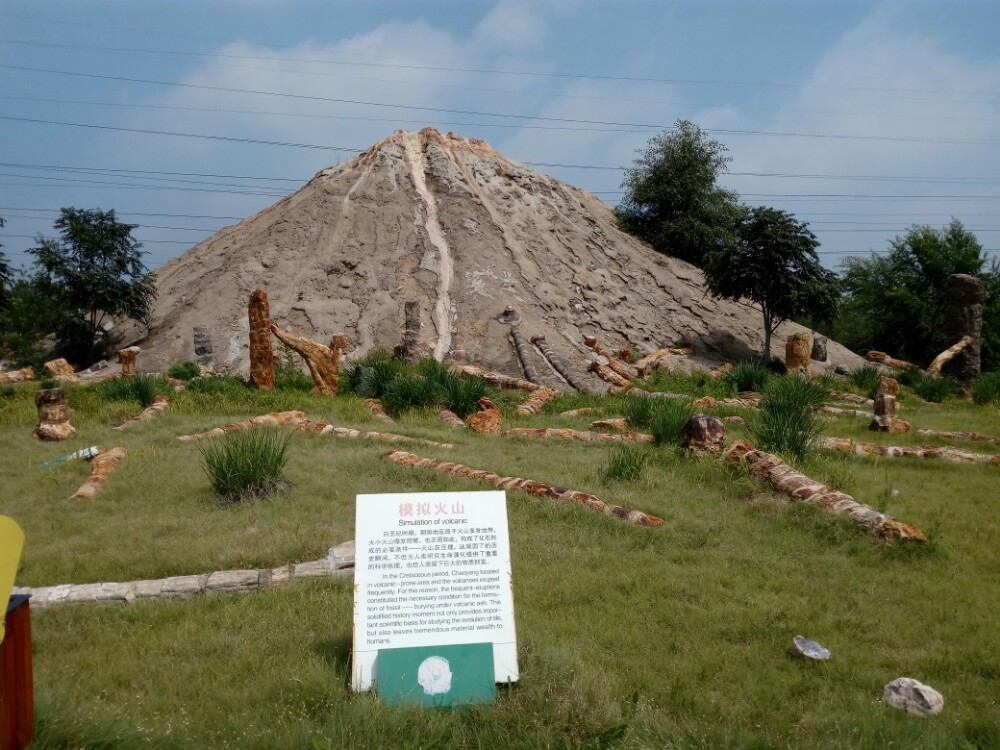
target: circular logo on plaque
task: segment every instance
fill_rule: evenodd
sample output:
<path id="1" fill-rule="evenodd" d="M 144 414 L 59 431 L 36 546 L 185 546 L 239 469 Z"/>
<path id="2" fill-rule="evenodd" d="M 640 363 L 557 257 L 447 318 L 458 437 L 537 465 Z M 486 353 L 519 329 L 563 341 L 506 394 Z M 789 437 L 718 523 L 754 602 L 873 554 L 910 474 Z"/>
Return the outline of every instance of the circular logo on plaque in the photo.
<path id="1" fill-rule="evenodd" d="M 446 693 L 451 690 L 452 674 L 448 660 L 439 656 L 431 656 L 424 660 L 418 667 L 417 680 L 427 695 L 436 695 Z"/>

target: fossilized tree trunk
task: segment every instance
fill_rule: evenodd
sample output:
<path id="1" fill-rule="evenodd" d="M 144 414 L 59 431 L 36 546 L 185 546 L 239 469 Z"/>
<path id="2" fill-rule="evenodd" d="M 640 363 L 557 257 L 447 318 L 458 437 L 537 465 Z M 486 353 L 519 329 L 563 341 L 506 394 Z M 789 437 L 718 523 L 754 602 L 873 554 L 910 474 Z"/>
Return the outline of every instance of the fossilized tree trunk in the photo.
<path id="1" fill-rule="evenodd" d="M 502 413 L 498 406 L 488 398 L 484 397 L 478 401 L 478 411 L 469 415 L 466 420 L 469 428 L 478 433 L 489 435 L 499 435 L 503 434 Z"/>
<path id="2" fill-rule="evenodd" d="M 709 371 L 708 375 L 712 380 L 717 380 L 722 378 L 733 369 L 733 364 L 730 362 L 726 362 L 720 366 Z"/>
<path id="3" fill-rule="evenodd" d="M 790 335 L 786 340 L 785 355 L 787 373 L 795 376 L 804 371 L 806 378 L 811 377 L 811 366 L 812 338 L 811 334 L 801 332 Z"/>
<path id="4" fill-rule="evenodd" d="M 593 431 L 598 431 L 609 430 L 615 432 L 623 432 L 628 430 L 629 425 L 627 418 L 621 417 L 619 418 L 612 418 L 594 421 L 589 425 L 589 429 Z"/>
<path id="5" fill-rule="evenodd" d="M 210 332 L 208 328 L 204 326 L 193 326 L 193 345 L 196 362 L 201 369 L 212 369 L 214 365 L 214 349 Z"/>
<path id="6" fill-rule="evenodd" d="M 136 364 L 136 359 L 139 352 L 138 347 L 129 347 L 118 351 L 119 362 L 121 363 L 121 377 L 135 377 L 137 373 Z"/>
<path id="7" fill-rule="evenodd" d="M 395 424 L 396 420 L 389 415 L 385 410 L 380 400 L 375 398 L 368 398 L 363 402 L 366 407 L 375 418 L 388 424 Z"/>
<path id="8" fill-rule="evenodd" d="M 864 356 L 867 361 L 887 366 L 894 369 L 902 370 L 919 369 L 911 363 L 902 360 L 896 359 L 883 352 L 875 351 L 870 351 Z"/>
<path id="9" fill-rule="evenodd" d="M 338 437 L 377 440 L 387 442 L 394 442 L 418 444 L 447 449 L 453 448 L 452 444 L 388 433 L 369 431 L 361 431 L 351 428 L 342 427 L 322 422 L 305 420 L 295 423 L 295 430 L 324 435 L 333 435 Z"/>
<path id="10" fill-rule="evenodd" d="M 438 412 L 438 418 L 444 422 L 455 428 L 465 428 L 466 426 L 464 421 L 455 413 L 447 409 L 443 409 Z"/>
<path id="11" fill-rule="evenodd" d="M 529 353 L 523 337 L 521 333 L 519 324 L 512 324 L 510 327 L 510 336 L 523 371 L 527 380 L 536 384 L 541 385 L 541 381 L 536 370 L 529 359 Z"/>
<path id="12" fill-rule="evenodd" d="M 532 392 L 524 403 L 520 404 L 516 410 L 517 415 L 528 416 L 540 413 L 546 403 L 556 398 L 558 394 L 555 390 L 543 387 Z"/>
<path id="13" fill-rule="evenodd" d="M 608 366 L 601 364 L 595 360 L 590 363 L 588 370 L 597 374 L 601 379 L 615 387 L 625 389 L 631 385 L 631 381 L 623 377 L 617 372 Z"/>
<path id="14" fill-rule="evenodd" d="M 726 448 L 723 454 L 723 460 L 744 465 L 753 475 L 766 481 L 779 491 L 799 501 L 823 507 L 834 512 L 847 514 L 855 521 L 873 530 L 877 540 L 889 542 L 897 540 L 926 542 L 928 538 L 918 527 L 895 520 L 891 517 L 857 501 L 851 496 L 809 478 L 782 461 L 778 456 L 755 449 L 753 445 L 745 441 L 736 441 Z"/>
<path id="15" fill-rule="evenodd" d="M 485 370 L 476 366 L 466 365 L 460 368 L 461 373 L 476 377 L 480 377 L 497 386 L 503 388 L 520 388 L 528 390 L 536 390 L 542 386 L 524 379 L 512 377 L 504 374 Z"/>
<path id="16" fill-rule="evenodd" d="M 124 447 L 116 447 L 108 450 L 103 450 L 91 460 L 90 474 L 85 483 L 70 496 L 70 500 L 88 499 L 92 498 L 108 479 L 117 469 L 119 465 L 126 457 L 128 452 Z"/>
<path id="17" fill-rule="evenodd" d="M 407 301 L 404 305 L 404 340 L 405 362 L 412 364 L 420 360 L 419 342 L 421 327 L 420 305 L 418 301 Z"/>
<path id="18" fill-rule="evenodd" d="M 251 293 L 248 306 L 249 330 L 250 381 L 253 386 L 263 389 L 273 389 L 275 385 L 274 355 L 271 344 L 271 326 L 268 296 L 263 290 L 257 289 Z"/>
<path id="19" fill-rule="evenodd" d="M 950 340 L 959 340 L 967 335 L 972 341 L 949 365 L 948 371 L 956 376 L 962 383 L 970 383 L 978 379 L 981 373 L 981 342 L 983 318 L 984 286 L 982 280 L 975 276 L 964 274 L 953 274 L 947 278 L 945 290 L 944 329 Z"/>
<path id="20" fill-rule="evenodd" d="M 664 348 L 655 351 L 638 360 L 634 365 L 639 377 L 643 378 L 647 376 L 647 371 L 651 366 L 673 352 L 670 348 Z"/>
<path id="21" fill-rule="evenodd" d="M 816 445 L 821 448 L 863 456 L 898 457 L 940 459 L 961 463 L 983 463 L 1000 465 L 1000 455 L 974 453 L 948 446 L 888 446 L 852 440 L 848 438 L 825 437 L 819 440 Z"/>
<path id="22" fill-rule="evenodd" d="M 311 340 L 285 331 L 272 323 L 270 329 L 278 339 L 298 353 L 306 362 L 315 384 L 314 393 L 331 396 L 335 396 L 338 390 L 339 364 L 345 340 L 343 336 L 333 336 L 330 348 Z"/>
<path id="23" fill-rule="evenodd" d="M 834 399 L 850 403 L 870 406 L 874 406 L 874 400 L 869 398 L 852 393 L 835 390 L 830 390 L 829 395 Z"/>
<path id="24" fill-rule="evenodd" d="M 230 432 L 249 429 L 259 426 L 268 426 L 297 425 L 306 420 L 304 412 L 297 410 L 279 412 L 273 412 L 243 421 L 230 423 L 204 432 L 186 435 L 178 436 L 178 440 L 187 442 L 212 437 L 218 437 Z"/>
<path id="25" fill-rule="evenodd" d="M 929 436 L 934 436 L 952 439 L 985 442 L 1000 443 L 1000 436 L 987 435 L 974 432 L 958 431 L 940 431 L 927 428 L 917 429 L 918 434 Z"/>
<path id="26" fill-rule="evenodd" d="M 635 373 L 616 357 L 598 344 L 596 337 L 588 336 L 584 336 L 584 344 L 599 356 L 604 357 L 608 362 L 607 366 L 625 381 L 630 381 L 635 377 Z"/>
<path id="27" fill-rule="evenodd" d="M 502 433 L 505 438 L 517 438 L 550 439 L 554 438 L 569 439 L 585 442 L 653 442 L 653 435 L 633 432 L 605 433 L 590 431 L 583 431 L 564 428 L 511 428 Z"/>
<path id="28" fill-rule="evenodd" d="M 939 354 L 931 363 L 927 368 L 926 372 L 931 375 L 940 375 L 942 367 L 953 360 L 974 342 L 971 336 L 966 335 L 958 342 Z"/>
<path id="29" fill-rule="evenodd" d="M 69 421 L 68 407 L 63 389 L 59 388 L 38 390 L 35 395 L 35 401 L 38 412 L 39 423 L 32 434 L 39 439 L 49 441 L 58 441 L 68 439 L 76 436 L 77 430 Z"/>
<path id="30" fill-rule="evenodd" d="M 544 335 L 536 334 L 529 339 L 534 344 L 556 372 L 572 387 L 579 391 L 586 390 L 575 379 L 567 366 L 554 352 L 548 345 Z"/>
<path id="31" fill-rule="evenodd" d="M 578 409 L 568 410 L 560 413 L 559 416 L 565 418 L 576 418 L 574 417 L 589 415 L 595 413 L 598 409 L 591 407 L 584 407 Z"/>
<path id="32" fill-rule="evenodd" d="M 64 357 L 46 362 L 43 366 L 46 371 L 57 380 L 64 382 L 79 382 L 79 378 Z"/>
<path id="33" fill-rule="evenodd" d="M 874 417 L 869 426 L 869 430 L 884 432 L 906 432 L 909 428 L 909 424 L 901 420 L 896 420 L 896 399 L 899 389 L 898 383 L 895 379 L 883 377 L 879 379 L 876 397 L 873 404 Z"/>
<path id="34" fill-rule="evenodd" d="M 696 453 L 707 454 L 718 454 L 722 452 L 726 433 L 724 424 L 720 418 L 703 414 L 694 414 L 685 425 L 682 430 L 683 446 Z"/>
<path id="35" fill-rule="evenodd" d="M 0 384 L 4 385 L 35 380 L 35 374 L 32 367 L 26 367 L 22 369 L 11 371 L 0 374 Z"/>
<path id="36" fill-rule="evenodd" d="M 169 405 L 169 400 L 167 396 L 161 394 L 155 396 L 153 404 L 143 410 L 137 417 L 133 418 L 114 428 L 117 430 L 122 430 L 135 424 L 150 420 L 166 409 Z"/>
<path id="37" fill-rule="evenodd" d="M 533 480 L 516 477 L 503 477 L 491 472 L 475 469 L 459 464 L 422 457 L 402 451 L 394 451 L 384 455 L 390 460 L 400 465 L 436 471 L 454 476 L 470 478 L 485 482 L 504 490 L 518 490 L 540 498 L 577 504 L 599 513 L 631 522 L 636 525 L 651 526 L 661 526 L 664 520 L 643 512 L 605 503 L 594 495 Z"/>

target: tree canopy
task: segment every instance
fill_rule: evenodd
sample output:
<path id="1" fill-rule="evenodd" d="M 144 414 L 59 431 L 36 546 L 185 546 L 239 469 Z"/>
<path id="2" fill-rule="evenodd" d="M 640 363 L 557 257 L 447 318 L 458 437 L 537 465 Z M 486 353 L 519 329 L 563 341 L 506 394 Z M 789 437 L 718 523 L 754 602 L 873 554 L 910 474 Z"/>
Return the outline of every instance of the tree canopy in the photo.
<path id="1" fill-rule="evenodd" d="M 941 230 L 926 225 L 914 226 L 890 242 L 888 254 L 865 258 L 848 258 L 843 263 L 843 284 L 846 295 L 841 316 L 832 333 L 854 350 L 877 349 L 917 363 L 927 363 L 955 341 L 948 341 L 944 326 L 945 287 L 948 276 L 954 274 L 969 274 L 983 278 L 985 289 L 982 357 L 984 369 L 1000 365 L 1000 265 L 995 261 L 988 266 L 982 247 L 974 234 L 966 229 L 960 221 L 954 219 Z"/>
<path id="2" fill-rule="evenodd" d="M 0 250 L 0 311 L 2 311 L 7 303 L 9 286 L 12 280 L 10 268 L 4 253 Z M 0 216 L 0 228 L 5 227 L 5 220 Z"/>
<path id="3" fill-rule="evenodd" d="M 707 254 L 704 266 L 707 287 L 714 296 L 735 300 L 746 299 L 761 307 L 764 330 L 764 362 L 770 359 L 772 334 L 782 322 L 796 315 L 832 316 L 837 306 L 839 290 L 836 274 L 821 265 L 816 252 L 819 243 L 807 225 L 784 211 L 767 207 L 757 207 L 747 211 L 738 229 L 735 243 L 718 247 Z"/>
<path id="4" fill-rule="evenodd" d="M 113 343 L 103 325 L 108 318 L 127 317 L 147 323 L 155 293 L 153 277 L 142 262 L 141 244 L 131 235 L 136 226 L 119 222 L 113 210 L 63 208 L 54 226 L 60 233 L 58 240 L 37 236 L 38 246 L 28 251 L 35 256 L 41 277 L 49 286 L 57 315 L 54 332 L 64 355 L 81 364 L 104 353 Z"/>
<path id="5" fill-rule="evenodd" d="M 730 160 L 725 145 L 709 138 L 697 125 L 685 120 L 678 120 L 673 131 L 662 133 L 650 139 L 641 155 L 625 172 L 622 185 L 626 193 L 616 211 L 619 228 L 649 243 L 656 250 L 700 266 L 709 251 L 732 243 L 741 211 L 736 194 L 717 186 L 719 176 L 725 173 Z"/>

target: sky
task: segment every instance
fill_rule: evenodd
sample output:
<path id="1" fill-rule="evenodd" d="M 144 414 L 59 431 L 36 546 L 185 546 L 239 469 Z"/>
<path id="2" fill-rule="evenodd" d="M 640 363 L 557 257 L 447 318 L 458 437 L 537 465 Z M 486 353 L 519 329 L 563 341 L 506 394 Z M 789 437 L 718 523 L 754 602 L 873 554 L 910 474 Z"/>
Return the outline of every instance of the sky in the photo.
<path id="1" fill-rule="evenodd" d="M 318 171 L 348 159 L 400 128 L 413 131 L 428 126 L 486 140 L 500 153 L 596 194 L 611 206 L 620 199 L 623 172 L 650 138 L 686 118 L 729 149 L 729 173 L 720 180 L 749 206 L 768 205 L 791 212 L 818 236 L 823 264 L 836 269 L 845 257 L 885 253 L 891 240 L 916 223 L 942 228 L 953 216 L 974 232 L 992 257 L 1000 255 L 1000 62 L 1000 4 L 994 0 L 937 2 L 800 0 L 781 2 L 522 0 L 380 1 L 300 0 L 1 0 L 0 5 L 0 214 L 2 251 L 14 267 L 28 267 L 39 232 L 51 238 L 60 207 L 111 209 L 132 225 L 153 270 L 217 231 L 255 213 L 301 187 Z"/>

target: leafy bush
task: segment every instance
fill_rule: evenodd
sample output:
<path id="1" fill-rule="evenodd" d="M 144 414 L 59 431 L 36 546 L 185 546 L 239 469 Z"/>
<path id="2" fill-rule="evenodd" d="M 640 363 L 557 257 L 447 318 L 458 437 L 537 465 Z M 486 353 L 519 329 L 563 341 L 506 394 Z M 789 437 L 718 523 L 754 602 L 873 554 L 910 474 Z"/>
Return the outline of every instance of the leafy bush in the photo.
<path id="1" fill-rule="evenodd" d="M 874 399 L 877 393 L 878 381 L 883 376 L 878 367 L 871 365 L 864 365 L 849 372 L 848 377 L 849 381 L 863 393 L 866 397 Z"/>
<path id="2" fill-rule="evenodd" d="M 764 391 L 759 411 L 750 415 L 747 421 L 747 433 L 758 449 L 779 453 L 799 459 L 805 456 L 812 447 L 820 433 L 820 422 L 813 408 L 826 398 L 826 391 L 822 387 L 797 377 L 784 377 L 771 380 Z"/>
<path id="3" fill-rule="evenodd" d="M 693 416 L 693 405 L 687 401 L 671 399 L 662 399 L 654 407 L 649 424 L 650 431 L 653 436 L 655 445 L 675 444 L 680 442 L 682 429 Z"/>
<path id="4" fill-rule="evenodd" d="M 106 400 L 119 401 L 138 400 L 144 408 L 152 404 L 157 394 L 163 391 L 164 387 L 163 380 L 157 375 L 141 375 L 127 378 L 118 377 L 100 382 L 97 387 L 98 394 Z"/>
<path id="5" fill-rule="evenodd" d="M 439 402 L 441 398 L 441 389 L 437 384 L 419 375 L 408 375 L 402 374 L 394 378 L 385 389 L 381 396 L 382 403 L 385 409 L 390 415 L 397 417 L 409 409 L 424 408 Z"/>
<path id="6" fill-rule="evenodd" d="M 191 361 L 187 361 L 180 364 L 171 366 L 166 372 L 169 377 L 185 381 L 189 381 L 193 378 L 198 377 L 201 373 L 201 369 L 197 363 Z"/>
<path id="7" fill-rule="evenodd" d="M 758 361 L 749 361 L 736 364 L 722 379 L 727 383 L 737 392 L 762 392 L 770 378 L 774 376 L 773 370 Z"/>
<path id="8" fill-rule="evenodd" d="M 198 448 L 204 463 L 204 468 L 217 495 L 223 502 L 232 503 L 243 502 L 264 497 L 287 486 L 287 482 L 281 474 L 288 458 L 287 449 L 293 433 L 289 432 L 283 434 L 275 428 L 259 427 L 254 429 L 231 432 L 218 439 L 209 440 L 199 444 Z"/>
<path id="9" fill-rule="evenodd" d="M 1000 372 L 985 373 L 976 384 L 972 387 L 972 397 L 975 403 L 982 405 L 1000 402 Z"/>
<path id="10" fill-rule="evenodd" d="M 949 376 L 936 377 L 919 373 L 911 385 L 915 393 L 926 401 L 940 403 L 946 398 L 956 395 L 957 391 L 957 382 Z"/>
<path id="11" fill-rule="evenodd" d="M 366 357 L 358 361 L 348 372 L 348 381 L 350 389 L 367 398 L 381 398 L 390 384 L 406 367 L 404 361 L 386 350 L 375 350 Z"/>
<path id="12" fill-rule="evenodd" d="M 603 473 L 605 479 L 615 481 L 631 481 L 637 479 L 641 474 L 645 463 L 648 457 L 648 452 L 628 444 L 622 444 L 617 446 L 610 452 L 607 464 L 604 468 Z"/>
<path id="13" fill-rule="evenodd" d="M 479 400 L 487 395 L 488 391 L 486 383 L 481 378 L 470 377 L 449 373 L 440 387 L 440 396 L 445 406 L 457 415 L 464 418 L 477 410 Z"/>

